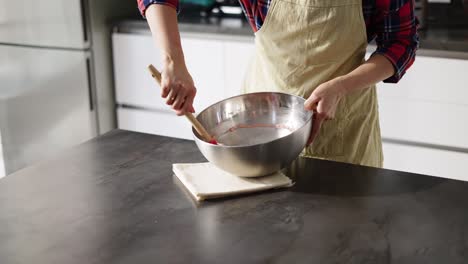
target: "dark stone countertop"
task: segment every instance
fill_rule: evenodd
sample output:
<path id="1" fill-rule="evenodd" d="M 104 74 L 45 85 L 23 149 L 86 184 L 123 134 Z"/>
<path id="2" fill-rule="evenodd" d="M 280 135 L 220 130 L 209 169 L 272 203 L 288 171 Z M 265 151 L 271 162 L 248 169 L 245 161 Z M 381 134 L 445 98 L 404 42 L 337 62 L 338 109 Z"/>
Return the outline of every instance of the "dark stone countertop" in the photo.
<path id="1" fill-rule="evenodd" d="M 291 189 L 272 191 L 234 198 L 209 201 L 198 204 L 191 199 L 173 175 L 172 163 L 205 161 L 194 142 L 131 132 L 116 130 L 72 149 L 54 158 L 19 171 L 0 180 L 0 259 L 2 264 L 103 263 L 291 263 L 425 263 L 468 263 L 468 183 L 459 181 L 313 159 L 300 159 L 284 172 L 296 182 Z"/>
<path id="2" fill-rule="evenodd" d="M 423 55 L 427 55 L 443 57 L 448 52 L 457 53 L 459 54 L 449 54 L 445 57 L 451 57 L 468 59 L 468 28 L 459 27 L 455 28 L 431 25 L 426 29 L 420 31 L 420 51 L 423 50 Z M 179 16 L 179 28 L 182 33 L 187 33 L 211 35 L 216 35 L 220 37 L 239 38 L 253 38 L 254 36 L 252 29 L 244 17 L 222 18 L 213 16 L 206 18 L 190 14 L 184 14 L 182 11 Z M 146 21 L 141 18 L 135 18 L 131 19 L 124 19 L 114 23 L 114 32 L 118 32 L 144 34 L 150 34 L 149 28 Z"/>

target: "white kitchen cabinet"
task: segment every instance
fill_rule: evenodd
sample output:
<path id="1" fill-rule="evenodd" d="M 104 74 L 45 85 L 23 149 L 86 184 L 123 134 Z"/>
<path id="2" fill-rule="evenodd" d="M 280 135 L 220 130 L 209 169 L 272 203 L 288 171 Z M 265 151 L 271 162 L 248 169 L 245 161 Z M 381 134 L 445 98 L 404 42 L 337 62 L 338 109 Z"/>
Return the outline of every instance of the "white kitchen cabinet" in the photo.
<path id="1" fill-rule="evenodd" d="M 385 169 L 386 168 L 401 171 L 413 172 L 414 173 L 429 175 L 468 181 L 468 153 L 462 153 L 451 151 L 434 149 L 415 146 L 411 146 L 389 143 L 383 143 Z"/>
<path id="2" fill-rule="evenodd" d="M 446 146 L 449 147 L 468 148 L 468 105 L 442 103 L 420 100 L 409 100 L 397 99 L 381 96 L 379 102 L 379 108 L 382 136 L 387 138 Z"/>
<path id="3" fill-rule="evenodd" d="M 225 75 L 225 96 L 228 97 L 234 96 L 240 94 L 243 83 L 244 77 L 255 50 L 253 39 L 251 42 L 243 41 L 245 42 L 237 41 L 226 41 L 224 45 L 224 49 L 225 59 L 224 63 Z"/>
<path id="4" fill-rule="evenodd" d="M 192 139 L 191 126 L 185 117 L 176 116 L 175 113 L 168 111 L 149 111 L 127 108 L 118 108 L 117 113 L 119 128 L 121 129 L 152 134 L 187 139 Z"/>
<path id="5" fill-rule="evenodd" d="M 398 84 L 378 83 L 379 108 L 382 137 L 402 144 L 384 143 L 385 168 L 464 180 L 468 180 L 466 173 L 468 169 L 468 153 L 463 153 L 464 149 L 468 150 L 468 123 L 466 118 L 468 114 L 468 85 L 464 79 L 468 68 L 468 61 L 464 60 L 418 56 L 414 64 Z M 450 151 L 455 148 L 460 151 Z"/>
<path id="6" fill-rule="evenodd" d="M 159 88 L 148 72 L 147 67 L 150 63 L 161 70 L 161 63 L 159 54 L 153 44 L 152 38 L 148 35 L 126 34 L 113 34 L 113 49 L 114 71 L 116 99 L 117 103 L 164 110 L 168 109 L 164 102 L 160 97 L 160 92 Z"/>
<path id="7" fill-rule="evenodd" d="M 116 100 L 118 104 L 142 107 L 151 109 L 166 110 L 169 108 L 160 96 L 160 88 L 148 72 L 147 67 L 150 63 L 154 65 L 161 71 L 161 59 L 158 51 L 150 35 L 128 34 L 113 34 L 113 49 L 116 95 Z M 223 44 L 216 40 L 208 40 L 185 37 L 182 41 L 186 63 L 197 88 L 197 96 L 194 104 L 195 110 L 200 110 L 224 98 Z"/>
<path id="8" fill-rule="evenodd" d="M 184 51 L 186 63 L 197 89 L 197 93 L 194 104 L 194 108 L 198 112 L 212 104 L 225 98 L 224 82 L 223 43 L 218 40 L 208 40 L 182 37 L 182 44 Z"/>
<path id="9" fill-rule="evenodd" d="M 429 102 L 447 104 L 451 104 L 468 105 L 468 83 L 466 77 L 468 70 L 468 60 L 429 57 L 421 56 L 417 56 L 414 63 L 397 85 L 382 83 L 378 84 L 380 96 L 402 100 L 412 100 Z"/>

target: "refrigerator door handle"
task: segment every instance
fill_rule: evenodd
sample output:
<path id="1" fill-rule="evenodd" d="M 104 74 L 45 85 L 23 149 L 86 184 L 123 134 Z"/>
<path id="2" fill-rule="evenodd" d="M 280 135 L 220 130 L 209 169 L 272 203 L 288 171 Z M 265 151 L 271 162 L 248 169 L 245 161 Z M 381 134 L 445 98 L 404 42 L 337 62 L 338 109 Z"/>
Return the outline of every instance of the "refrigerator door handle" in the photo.
<path id="1" fill-rule="evenodd" d="M 93 78 L 91 66 L 91 61 L 89 57 L 87 57 L 86 60 L 86 66 L 88 85 L 89 104 L 89 108 L 91 112 L 94 111 L 94 102 L 93 97 L 94 99 L 93 93 L 92 78 Z"/>
<path id="2" fill-rule="evenodd" d="M 84 43 L 88 43 L 89 42 L 88 31 L 88 18 L 87 13 L 88 15 L 87 9 L 88 11 L 87 1 L 85 0 L 80 0 L 81 15 L 81 19 L 83 31 L 83 37 Z"/>

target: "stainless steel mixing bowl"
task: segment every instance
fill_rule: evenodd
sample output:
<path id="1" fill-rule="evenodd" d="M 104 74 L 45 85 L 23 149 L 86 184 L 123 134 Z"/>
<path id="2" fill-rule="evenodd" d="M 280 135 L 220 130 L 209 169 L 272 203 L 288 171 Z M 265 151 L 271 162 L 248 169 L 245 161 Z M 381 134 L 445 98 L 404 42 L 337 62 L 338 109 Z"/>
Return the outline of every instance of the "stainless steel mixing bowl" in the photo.
<path id="1" fill-rule="evenodd" d="M 277 171 L 289 165 L 300 153 L 306 144 L 310 133 L 313 113 L 304 109 L 304 98 L 288 94 L 268 92 L 246 94 L 226 99 L 210 106 L 197 115 L 197 119 L 202 123 L 209 133 L 215 137 L 220 145 L 214 145 L 203 141 L 194 129 L 192 129 L 197 146 L 205 157 L 209 161 L 221 169 L 236 175 L 244 177 L 255 177 L 267 175 Z"/>

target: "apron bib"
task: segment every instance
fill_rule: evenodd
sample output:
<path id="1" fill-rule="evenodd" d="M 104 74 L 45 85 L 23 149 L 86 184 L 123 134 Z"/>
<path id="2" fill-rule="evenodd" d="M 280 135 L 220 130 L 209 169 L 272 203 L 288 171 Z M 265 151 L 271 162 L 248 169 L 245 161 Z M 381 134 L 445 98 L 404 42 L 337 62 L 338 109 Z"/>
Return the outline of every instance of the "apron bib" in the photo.
<path id="1" fill-rule="evenodd" d="M 367 45 L 366 29 L 362 11 L 362 0 L 272 0 L 263 26 L 255 33 L 255 53 L 247 73 L 243 88 L 244 93 L 253 92 L 268 91 L 289 93 L 307 98 L 317 86 L 336 77 L 347 74 L 363 63 Z M 323 123 L 319 134 L 311 146 L 304 149 L 302 156 L 325 159 L 377 167 L 382 167 L 383 161 L 376 90 L 375 86 L 346 96 L 341 99 L 334 119 Z"/>

